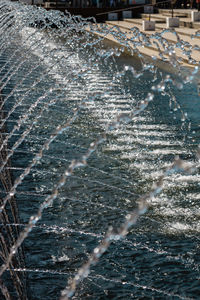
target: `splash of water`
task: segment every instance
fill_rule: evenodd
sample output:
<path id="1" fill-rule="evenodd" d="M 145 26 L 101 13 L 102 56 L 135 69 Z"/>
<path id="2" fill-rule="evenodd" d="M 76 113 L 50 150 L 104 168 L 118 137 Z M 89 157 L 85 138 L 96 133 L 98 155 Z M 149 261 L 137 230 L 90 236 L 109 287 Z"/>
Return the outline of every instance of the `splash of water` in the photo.
<path id="1" fill-rule="evenodd" d="M 9 248 L 0 270 L 0 277 L 8 269 L 25 239 L 27 239 L 42 217 L 45 211 L 53 206 L 65 186 L 76 170 L 90 168 L 109 177 L 109 172 L 100 168 L 90 166 L 90 161 L 98 148 L 109 147 L 109 143 L 122 131 L 132 130 L 139 120 L 149 118 L 146 112 L 157 97 L 169 99 L 169 106 L 175 117 L 180 119 L 181 129 L 186 137 L 191 131 L 191 123 L 185 110 L 177 99 L 177 89 L 181 93 L 185 85 L 194 83 L 198 78 L 198 67 L 199 63 L 192 55 L 193 51 L 199 51 L 198 47 L 194 47 L 193 43 L 183 41 L 174 30 L 167 30 L 148 36 L 141 32 L 135 27 L 130 29 L 128 33 L 123 32 L 117 26 L 100 25 L 78 17 L 74 17 L 57 12 L 48 12 L 40 9 L 6 1 L 2 1 L 0 5 L 0 37 L 2 42 L 0 52 L 2 58 L 1 75 L 1 91 L 3 98 L 1 109 L 5 113 L 1 120 L 0 128 L 5 138 L 1 141 L 1 153 L 7 148 L 7 154 L 2 159 L 0 169 L 1 174 L 6 170 L 11 159 L 13 164 L 15 156 L 26 143 L 33 143 L 32 158 L 23 163 L 23 168 L 15 168 L 22 173 L 16 175 L 11 187 L 4 194 L 1 201 L 1 216 L 8 208 L 7 204 L 20 194 L 18 190 L 35 170 L 40 174 L 39 167 L 44 165 L 44 159 L 51 157 L 52 148 L 57 141 L 67 147 L 66 139 L 77 130 L 81 131 L 77 121 L 88 131 L 97 124 L 97 135 L 92 132 L 86 137 L 76 136 L 76 143 L 83 140 L 86 145 L 84 151 L 80 151 L 77 158 L 71 157 L 68 168 L 62 165 L 66 159 L 62 157 L 56 157 L 56 153 L 52 156 L 53 160 L 59 159 L 62 163 L 55 170 L 56 179 L 45 197 L 39 205 L 35 214 L 31 213 L 29 220 Z M 93 251 L 87 263 L 80 267 L 68 287 L 63 290 L 61 299 L 67 299 L 73 296 L 79 283 L 89 275 L 91 267 L 97 264 L 100 258 L 107 250 L 113 240 L 118 241 L 126 236 L 131 228 L 137 221 L 140 215 L 144 214 L 155 198 L 164 191 L 164 178 L 175 177 L 175 171 L 192 172 L 198 163 L 189 164 L 180 159 L 175 159 L 174 164 L 164 172 L 164 166 L 160 166 L 161 171 L 150 192 L 141 191 L 144 196 L 139 197 L 139 201 L 133 200 L 139 206 L 127 214 L 126 221 L 122 220 L 116 229 L 110 228 L 100 243 Z M 156 66 L 158 59 L 154 57 L 153 62 L 149 62 L 142 53 L 142 47 L 156 45 L 160 61 L 167 61 L 176 72 L 178 76 L 160 71 Z M 125 51 L 139 58 L 139 63 L 118 65 L 117 60 Z M 120 46 L 107 48 L 102 42 L 108 36 L 117 41 Z M 181 65 L 183 60 L 197 67 L 186 72 Z M 4 298 L 9 299 L 9 290 L 2 281 L 1 288 Z M 113 173 L 112 179 L 123 181 L 131 186 L 131 181 Z M 172 43 L 166 40 L 164 34 L 169 32 L 176 37 L 176 41 Z M 141 82 L 146 80 L 146 76 L 150 77 L 148 88 L 143 91 Z M 135 95 L 131 90 L 133 83 L 141 84 L 140 88 Z M 93 124 L 89 120 L 82 120 L 83 116 L 89 114 L 96 120 Z M 101 187 L 113 188 L 112 184 L 105 185 L 102 180 L 96 180 Z M 119 192 L 129 193 L 133 198 L 134 194 L 125 188 L 118 187 Z M 178 48 L 185 57 L 184 60 L 175 54 Z M 131 150 L 131 143 L 140 144 L 137 136 L 129 145 Z M 143 150 L 140 150 L 134 163 L 136 164 Z M 114 100 L 119 98 L 119 105 L 113 104 Z M 52 112 L 53 117 L 48 125 L 48 119 Z M 139 187 L 140 182 L 136 180 L 135 187 Z M 102 207 L 109 209 L 109 205 L 102 204 Z M 26 268 L 22 269 L 12 268 L 14 270 L 22 270 L 26 272 Z M 115 147 L 120 150 L 120 141 Z M 144 151 L 148 154 L 147 142 Z M 191 39 L 198 37 L 198 31 Z M 109 161 L 115 158 L 108 155 Z M 42 131 L 42 140 L 38 137 Z M 47 171 L 42 175 L 49 176 Z M 69 144 L 73 148 L 73 140 Z M 149 146 L 154 147 L 151 140 Z M 107 67 L 102 71 L 102 65 Z M 65 116 L 60 116 L 63 110 Z M 88 138 L 89 144 L 84 141 Z M 90 184 L 93 180 L 87 179 Z M 13 226 L 20 225 L 15 222 Z M 59 141 L 59 136 L 64 140 Z M 42 185 L 36 189 L 42 189 Z"/>

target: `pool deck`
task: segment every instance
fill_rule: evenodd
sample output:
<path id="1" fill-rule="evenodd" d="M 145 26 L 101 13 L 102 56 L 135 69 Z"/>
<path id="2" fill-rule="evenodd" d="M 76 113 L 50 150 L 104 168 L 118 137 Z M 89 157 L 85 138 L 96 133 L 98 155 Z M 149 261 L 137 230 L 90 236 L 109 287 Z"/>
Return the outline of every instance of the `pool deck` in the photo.
<path id="1" fill-rule="evenodd" d="M 166 32 L 162 34 L 162 37 L 173 46 L 175 46 L 175 52 L 176 58 L 180 61 L 182 66 L 193 68 L 199 64 L 200 58 L 200 35 L 193 37 L 200 29 L 200 22 L 191 22 L 191 10 L 178 9 L 174 9 L 174 16 L 179 17 L 179 27 L 174 29 L 188 53 L 191 51 L 191 57 L 194 61 L 189 60 L 187 56 L 182 49 L 178 48 L 177 39 L 176 35 L 172 32 Z M 141 18 L 133 19 L 125 19 L 122 21 L 106 21 L 107 27 L 112 31 L 117 25 L 122 33 L 126 33 L 126 36 L 129 40 L 133 35 L 132 31 L 135 27 L 137 28 L 148 37 L 150 38 L 150 44 L 147 46 L 138 46 L 137 48 L 141 54 L 151 59 L 152 57 L 156 58 L 161 61 L 160 49 L 162 53 L 164 49 L 159 40 L 154 38 L 154 35 L 161 32 L 165 29 L 167 29 L 166 22 L 166 17 L 171 17 L 171 11 L 168 9 L 163 9 L 155 14 L 151 14 L 151 20 L 155 22 L 155 31 L 144 31 L 142 25 L 143 20 L 149 20 L 149 14 L 142 14 Z M 121 44 L 116 40 L 112 34 L 106 34 L 105 38 L 119 45 Z M 169 56 L 167 53 L 163 53 L 163 56 L 165 58 L 166 62 L 169 61 Z M 99 31 L 96 35 L 102 35 Z M 99 26 L 100 29 L 100 23 Z"/>

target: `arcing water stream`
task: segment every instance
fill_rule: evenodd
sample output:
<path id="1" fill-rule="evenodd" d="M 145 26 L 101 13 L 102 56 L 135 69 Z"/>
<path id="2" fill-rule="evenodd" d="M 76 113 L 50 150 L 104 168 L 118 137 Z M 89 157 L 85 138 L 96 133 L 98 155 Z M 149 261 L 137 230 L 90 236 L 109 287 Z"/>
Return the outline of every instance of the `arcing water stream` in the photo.
<path id="1" fill-rule="evenodd" d="M 66 299 L 72 297 L 76 299 L 199 299 L 199 198 L 200 192 L 198 168 L 199 122 L 199 98 L 196 85 L 199 76 L 197 60 L 195 69 L 186 71 L 180 64 L 173 49 L 179 47 L 192 63 L 190 50 L 177 36 L 177 44 L 167 44 L 161 33 L 155 37 L 165 48 L 159 52 L 161 57 L 168 52 L 170 59 L 169 64 L 177 73 L 163 71 L 140 54 L 140 47 L 152 41 L 134 27 L 128 37 L 117 28 L 97 27 L 94 23 L 57 12 L 47 12 L 38 8 L 8 1 L 0 1 L 0 71 L 2 103 L 1 136 L 1 152 L 6 150 L 1 159 L 1 172 L 9 171 L 12 177 L 12 184 L 7 190 L 2 182 L 1 189 L 1 287 L 2 297 L 9 299 L 21 299 L 12 274 L 27 274 L 27 284 L 24 299 Z M 19 221 L 8 222 L 14 200 L 18 205 Z M 102 35 L 111 34 L 123 46 L 118 48 L 107 43 Z M 22 251 L 23 246 L 24 265 L 14 261 Z M 100 36 L 94 37 L 90 31 L 101 32 Z M 131 55 L 125 55 L 123 50 L 130 51 Z M 7 235 L 11 236 L 5 248 Z M 15 234 L 10 230 L 17 230 Z"/>

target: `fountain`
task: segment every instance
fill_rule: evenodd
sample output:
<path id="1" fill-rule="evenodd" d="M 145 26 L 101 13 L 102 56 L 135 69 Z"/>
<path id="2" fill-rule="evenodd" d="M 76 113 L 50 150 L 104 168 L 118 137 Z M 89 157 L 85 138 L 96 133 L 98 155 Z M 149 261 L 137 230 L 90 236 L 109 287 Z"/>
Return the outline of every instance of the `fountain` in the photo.
<path id="1" fill-rule="evenodd" d="M 196 86 L 199 78 L 198 62 L 191 54 L 195 47 L 181 40 L 176 32 L 171 29 L 148 36 L 133 27 L 127 35 L 115 26 L 99 25 L 92 19 L 84 19 L 55 11 L 49 11 L 7 0 L 0 2 L 0 31 L 1 131 L 1 200 L 0 204 L 1 222 L 0 254 L 1 258 L 0 277 L 0 299 L 129 299 L 152 298 L 197 299 L 199 292 L 199 173 L 199 125 L 198 121 L 199 99 Z M 142 46 L 156 44 L 160 56 L 149 59 L 142 54 Z M 183 67 L 181 59 L 176 56 L 177 47 L 195 67 L 191 69 Z M 163 37 L 166 31 L 176 35 L 177 43 L 171 44 Z M 118 43 L 114 44 L 105 40 L 108 35 Z M 199 32 L 190 39 L 198 38 Z"/>

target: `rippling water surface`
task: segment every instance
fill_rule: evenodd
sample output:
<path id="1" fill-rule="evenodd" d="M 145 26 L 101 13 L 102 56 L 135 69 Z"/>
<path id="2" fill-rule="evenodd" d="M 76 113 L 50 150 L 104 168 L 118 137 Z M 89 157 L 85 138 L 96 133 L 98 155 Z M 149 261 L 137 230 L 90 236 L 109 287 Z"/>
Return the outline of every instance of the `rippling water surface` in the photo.
<path id="1" fill-rule="evenodd" d="M 89 159 L 86 167 L 76 170 L 60 190 L 57 198 L 50 208 L 45 210 L 42 217 L 24 243 L 29 299 L 37 300 L 46 299 L 59 299 L 60 291 L 66 286 L 67 281 L 86 260 L 110 225 L 119 227 L 127 213 L 136 207 L 138 197 L 150 190 L 152 184 L 177 155 L 188 161 L 193 161 L 199 140 L 199 117 L 200 101 L 195 85 L 187 83 L 181 91 L 172 86 L 162 93 L 157 92 L 154 99 L 145 110 L 130 123 L 121 125 L 108 134 L 108 138 Z M 109 122 L 122 112 L 129 112 L 151 91 L 151 87 L 166 74 L 159 69 L 153 74 L 147 70 L 140 78 L 135 78 L 128 71 L 123 78 L 118 75 L 125 65 L 134 66 L 139 70 L 141 65 L 137 59 L 125 55 L 102 58 L 102 49 L 109 49 L 107 45 L 80 50 L 81 42 L 77 41 L 70 45 L 66 45 L 66 41 L 36 29 L 26 27 L 0 56 L 2 67 L 18 46 L 19 51 L 4 71 L 4 75 L 18 58 L 28 56 L 17 72 L 12 77 L 2 92 L 4 99 L 11 90 L 16 90 L 6 103 L 4 109 L 5 116 L 15 103 L 25 95 L 24 100 L 8 118 L 6 124 L 8 133 L 14 128 L 19 117 L 26 113 L 31 104 L 53 86 L 52 93 L 48 94 L 35 109 L 24 125 L 12 137 L 9 142 L 9 149 L 26 130 L 45 103 L 55 100 L 43 113 L 23 142 L 14 152 L 11 169 L 14 178 L 18 177 L 56 127 L 70 118 L 82 99 L 86 98 L 87 105 L 80 111 L 77 118 L 67 130 L 58 136 L 45 152 L 41 161 L 35 166 L 17 189 L 16 197 L 21 217 L 20 229 L 37 210 L 39 205 L 51 191 L 72 159 L 78 159 L 86 152 L 91 142 L 98 138 Z M 148 212 L 142 216 L 124 240 L 114 242 L 96 266 L 92 268 L 90 275 L 78 286 L 74 299 L 199 299 L 200 289 L 199 262 L 200 217 L 199 200 L 200 196 L 199 173 L 191 174 L 176 174 L 165 178 L 163 192 L 157 197 L 151 200 Z M 172 93 L 183 111 L 187 113 L 186 121 L 182 123 L 180 109 L 176 110 L 169 100 Z M 38 39 L 43 40 L 43 48 L 30 46 Z M 31 72 L 25 80 L 15 88 L 16 83 L 32 68 Z M 44 79 L 34 86 L 34 81 L 40 78 Z M 92 92 L 95 101 L 88 101 Z M 52 50 L 59 48 L 55 56 Z M 26 39 L 31 34 L 32 38 Z"/>

